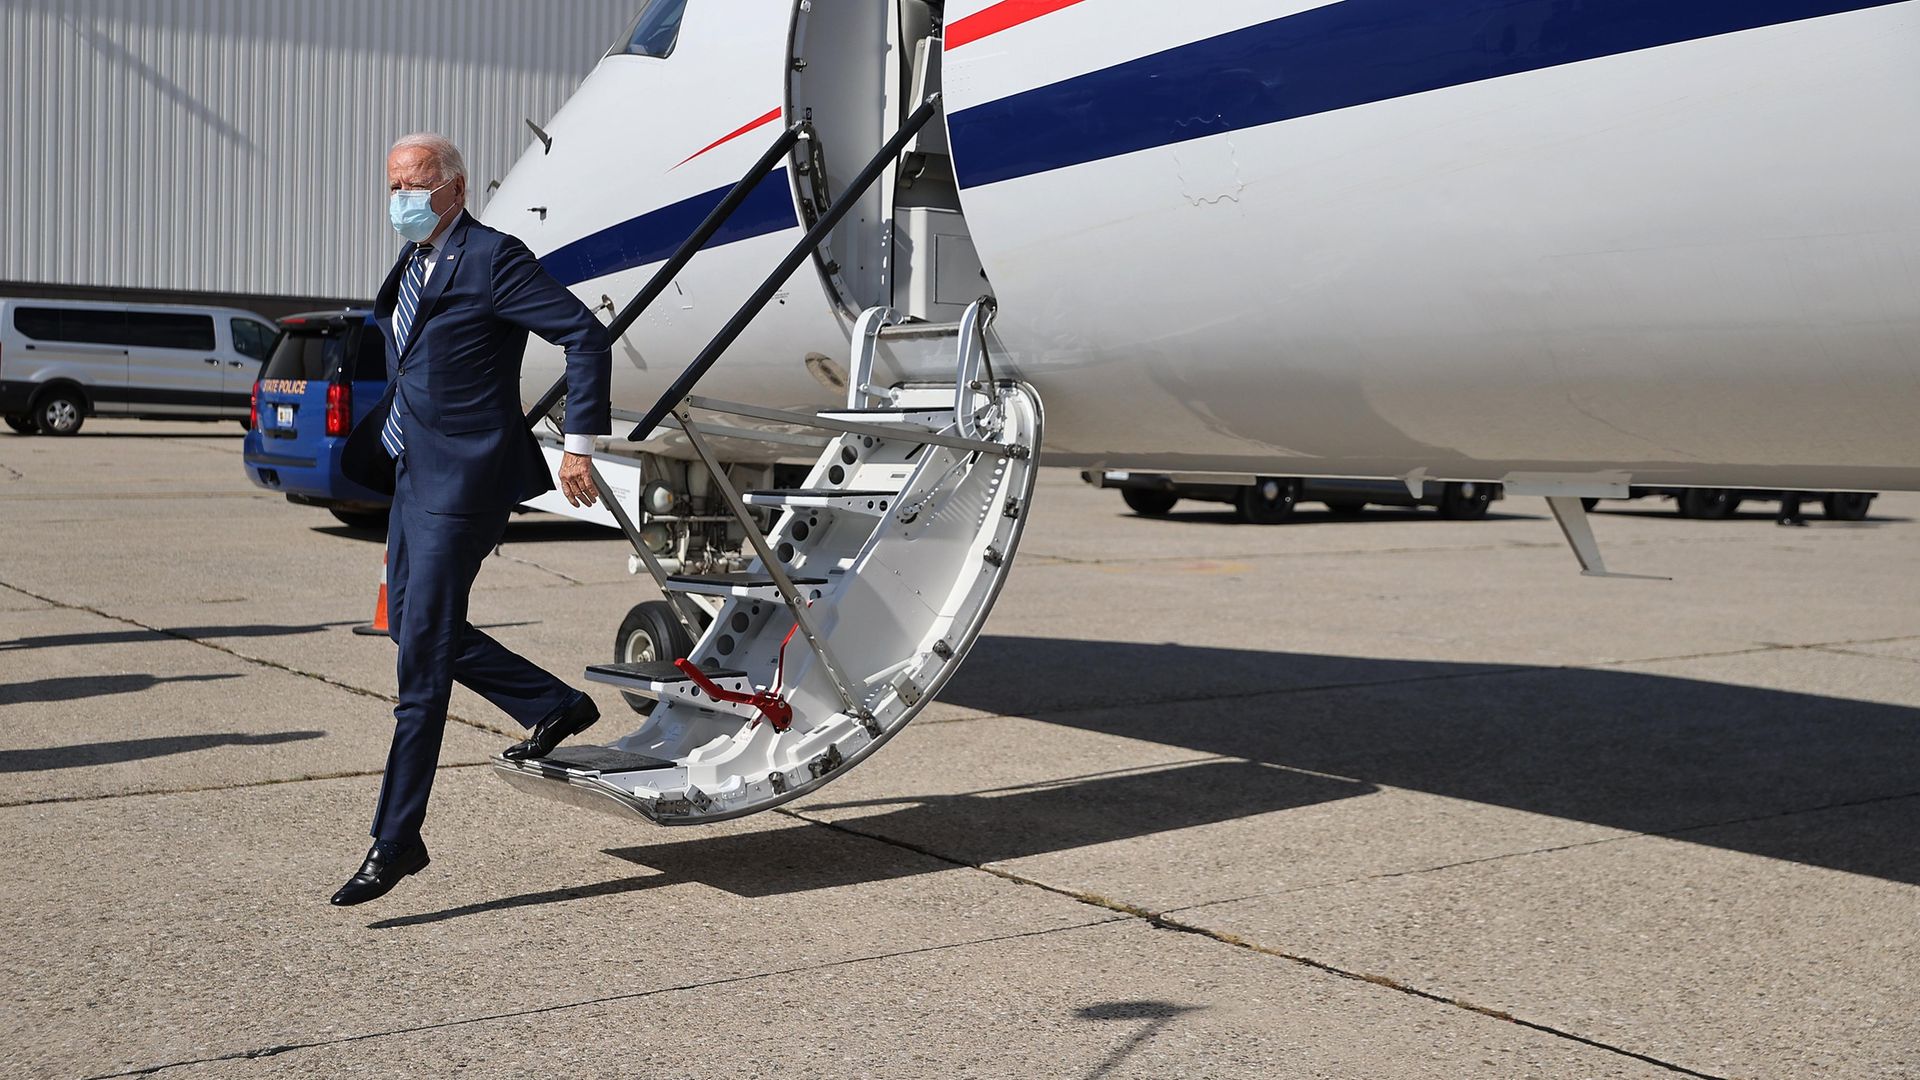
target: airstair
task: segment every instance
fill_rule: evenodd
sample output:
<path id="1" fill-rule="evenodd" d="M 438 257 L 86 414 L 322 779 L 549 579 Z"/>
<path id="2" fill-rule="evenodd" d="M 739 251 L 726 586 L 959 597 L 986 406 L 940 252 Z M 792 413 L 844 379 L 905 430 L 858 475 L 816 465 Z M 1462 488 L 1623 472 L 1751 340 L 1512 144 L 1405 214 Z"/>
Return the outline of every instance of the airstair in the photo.
<path id="1" fill-rule="evenodd" d="M 743 530 L 752 556 L 743 573 L 669 575 L 640 539 L 637 526 L 615 499 L 606 502 L 696 645 L 687 657 L 589 666 L 586 678 L 656 702 L 639 730 L 606 746 L 564 745 L 543 760 L 493 760 L 502 779 L 528 793 L 665 824 L 709 823 L 764 810 L 823 786 L 864 760 L 915 717 L 951 678 L 981 630 L 1013 560 L 1030 505 L 1042 432 L 1042 405 L 1030 386 L 994 378 L 986 337 L 995 304 L 983 296 L 953 325 L 906 324 L 889 308 L 870 309 L 854 324 L 845 407 L 802 412 L 699 396 L 696 383 L 934 111 L 937 97 L 923 104 L 635 429 L 635 442 L 662 426 L 677 428 Z M 824 432 L 830 441 L 799 488 L 739 491 L 712 447 L 715 434 Z M 952 381 L 877 386 L 875 356 L 883 347 L 895 355 L 952 356 Z M 617 336 L 731 211 L 725 200 L 612 326 Z M 807 133 L 803 124 L 791 128 L 734 191 L 740 194 Z M 537 421 L 558 405 L 558 383 L 529 415 Z"/>

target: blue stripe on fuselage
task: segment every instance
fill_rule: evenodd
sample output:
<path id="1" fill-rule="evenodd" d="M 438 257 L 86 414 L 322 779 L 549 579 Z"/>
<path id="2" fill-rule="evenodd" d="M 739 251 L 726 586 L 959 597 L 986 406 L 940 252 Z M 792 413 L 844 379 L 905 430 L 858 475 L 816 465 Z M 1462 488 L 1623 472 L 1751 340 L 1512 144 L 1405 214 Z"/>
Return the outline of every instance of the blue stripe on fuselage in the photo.
<path id="1" fill-rule="evenodd" d="M 974 187 L 1217 134 L 1509 75 L 1772 25 L 1897 3 L 1903 0 L 1345 0 L 959 111 L 947 120 L 960 186 Z"/>
<path id="2" fill-rule="evenodd" d="M 541 265 L 562 284 L 569 286 L 621 271 L 667 260 L 732 188 L 728 185 L 667 205 L 573 241 L 540 258 Z M 764 177 L 705 247 L 711 248 L 798 226 L 785 168 Z"/>

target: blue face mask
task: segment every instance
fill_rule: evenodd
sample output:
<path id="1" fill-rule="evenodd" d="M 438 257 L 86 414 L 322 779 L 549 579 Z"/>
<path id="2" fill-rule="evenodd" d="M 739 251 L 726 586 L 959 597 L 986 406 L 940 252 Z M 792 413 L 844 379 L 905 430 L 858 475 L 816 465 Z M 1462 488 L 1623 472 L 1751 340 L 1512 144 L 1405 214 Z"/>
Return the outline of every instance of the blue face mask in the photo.
<path id="1" fill-rule="evenodd" d="M 453 181 L 448 181 L 431 190 L 409 189 L 396 190 L 391 193 L 389 213 L 392 226 L 404 239 L 416 243 L 423 243 L 432 236 L 438 224 L 439 216 L 431 207 L 433 194 Z"/>

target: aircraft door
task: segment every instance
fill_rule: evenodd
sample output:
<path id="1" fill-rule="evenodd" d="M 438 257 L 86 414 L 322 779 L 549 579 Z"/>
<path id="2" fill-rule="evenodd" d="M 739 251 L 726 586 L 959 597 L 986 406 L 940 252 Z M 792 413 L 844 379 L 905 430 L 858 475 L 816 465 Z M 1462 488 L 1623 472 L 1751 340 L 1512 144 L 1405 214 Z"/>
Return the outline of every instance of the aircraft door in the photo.
<path id="1" fill-rule="evenodd" d="M 818 138 L 809 142 L 811 158 L 794 172 L 804 213 L 820 214 L 928 95 L 940 89 L 942 4 L 925 0 L 889 0 L 884 4 L 799 4 L 794 21 L 791 91 L 794 114 L 810 118 Z M 955 323 L 969 303 L 991 292 L 964 220 L 942 116 L 920 132 L 898 163 L 835 232 L 815 258 L 829 292 L 848 316 L 882 304 L 911 319 Z"/>

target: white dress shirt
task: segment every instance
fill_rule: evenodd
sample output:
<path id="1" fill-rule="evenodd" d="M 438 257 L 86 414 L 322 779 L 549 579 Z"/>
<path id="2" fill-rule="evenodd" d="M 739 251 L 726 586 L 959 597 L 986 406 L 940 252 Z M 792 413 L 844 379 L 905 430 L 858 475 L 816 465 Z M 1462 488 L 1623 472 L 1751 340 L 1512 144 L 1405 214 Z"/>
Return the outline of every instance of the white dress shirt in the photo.
<path id="1" fill-rule="evenodd" d="M 458 221 L 460 215 L 456 215 L 438 230 L 425 242 L 433 247 L 423 261 L 422 287 L 431 276 L 440 260 L 442 252 L 442 242 L 454 223 Z M 563 448 L 566 453 L 585 455 L 591 455 L 594 449 L 595 435 L 567 433 L 563 437 Z M 398 310 L 393 317 L 393 328 L 397 340 L 398 334 Z"/>

